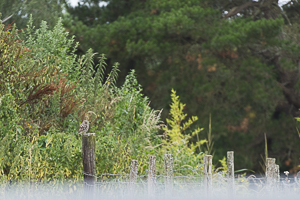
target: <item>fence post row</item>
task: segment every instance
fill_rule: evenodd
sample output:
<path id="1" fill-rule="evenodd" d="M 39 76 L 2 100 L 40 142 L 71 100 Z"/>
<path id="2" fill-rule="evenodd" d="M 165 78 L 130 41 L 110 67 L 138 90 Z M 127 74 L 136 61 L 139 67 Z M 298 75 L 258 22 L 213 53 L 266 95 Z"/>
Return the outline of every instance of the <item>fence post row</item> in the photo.
<path id="1" fill-rule="evenodd" d="M 95 133 L 83 133 L 82 138 L 82 149 L 83 165 L 84 181 L 85 185 L 85 189 L 92 190 L 94 187 L 96 180 L 95 158 L 95 148 L 96 140 Z"/>
<path id="2" fill-rule="evenodd" d="M 228 189 L 229 195 L 233 195 L 235 191 L 233 190 L 235 190 L 234 185 L 234 151 L 228 151 L 227 154 L 227 179 Z"/>
<path id="3" fill-rule="evenodd" d="M 148 176 L 148 191 L 149 195 L 153 195 L 155 192 L 155 180 L 156 170 L 155 172 L 156 168 L 156 156 L 152 155 L 150 155 L 149 158 Z"/>
<path id="4" fill-rule="evenodd" d="M 96 140 L 95 133 L 83 133 L 82 138 L 82 149 L 83 167 L 85 190 L 90 191 L 94 188 L 97 177 L 96 178 L 95 159 L 95 148 Z M 273 188 L 280 179 L 280 175 L 279 166 L 275 164 L 276 158 L 267 158 L 266 163 L 266 183 L 268 191 Z M 172 154 L 165 154 L 164 158 L 165 170 L 165 191 L 169 195 L 173 188 L 173 159 Z M 211 194 L 212 186 L 212 155 L 204 155 L 204 190 L 208 196 Z M 229 194 L 234 194 L 235 190 L 234 179 L 234 151 L 227 151 L 227 176 L 228 190 Z M 154 194 L 155 190 L 156 162 L 156 156 L 150 154 L 149 158 L 148 181 L 148 190 L 149 194 Z M 138 160 L 131 160 L 130 172 L 129 183 L 130 191 L 134 192 L 137 180 Z"/>
<path id="5" fill-rule="evenodd" d="M 204 190 L 206 191 L 208 196 L 210 195 L 212 187 L 212 155 L 204 155 Z"/>
<path id="6" fill-rule="evenodd" d="M 173 159 L 172 154 L 165 154 L 164 158 L 165 164 L 165 189 L 166 193 L 170 193 L 172 191 L 173 187 Z"/>

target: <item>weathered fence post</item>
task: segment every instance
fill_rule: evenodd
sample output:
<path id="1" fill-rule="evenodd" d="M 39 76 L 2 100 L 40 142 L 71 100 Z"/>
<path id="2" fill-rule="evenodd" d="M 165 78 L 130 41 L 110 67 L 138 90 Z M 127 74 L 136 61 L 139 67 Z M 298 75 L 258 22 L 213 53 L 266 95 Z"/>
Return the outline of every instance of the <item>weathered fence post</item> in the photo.
<path id="1" fill-rule="evenodd" d="M 204 155 L 204 189 L 208 197 L 209 196 L 210 196 L 211 191 L 212 187 L 212 155 Z"/>
<path id="2" fill-rule="evenodd" d="M 272 190 L 273 185 L 274 186 L 276 178 L 274 177 L 277 177 L 278 173 L 276 173 L 276 171 L 275 158 L 267 158 L 266 165 L 266 180 L 267 188 L 268 190 Z"/>
<path id="3" fill-rule="evenodd" d="M 280 187 L 280 170 L 279 165 L 275 165 L 275 174 L 274 172 L 275 185 L 277 189 Z"/>
<path id="4" fill-rule="evenodd" d="M 83 133 L 82 138 L 82 151 L 83 167 L 85 190 L 93 190 L 95 185 L 96 179 L 95 160 L 95 148 L 96 140 L 95 133 Z"/>
<path id="5" fill-rule="evenodd" d="M 227 177 L 228 191 L 229 195 L 233 195 L 234 193 L 234 187 L 235 189 L 234 184 L 234 151 L 228 151 L 227 154 Z"/>
<path id="6" fill-rule="evenodd" d="M 137 181 L 137 177 L 138 165 L 138 161 L 136 160 L 132 160 L 131 163 L 130 170 L 129 185 L 129 191 L 134 194 L 135 190 L 135 186 Z"/>
<path id="7" fill-rule="evenodd" d="M 168 194 L 172 191 L 173 187 L 173 159 L 172 154 L 165 154 L 164 158 L 165 164 L 165 190 L 166 194 Z"/>
<path id="8" fill-rule="evenodd" d="M 156 156 L 152 155 L 149 156 L 149 160 L 148 177 L 148 193 L 150 196 L 154 195 L 155 191 L 155 179 L 156 171 L 155 173 L 156 167 Z"/>
<path id="9" fill-rule="evenodd" d="M 280 181 L 280 170 L 279 165 L 275 165 L 275 172 L 274 176 L 276 177 L 274 177 L 277 183 L 281 182 Z"/>

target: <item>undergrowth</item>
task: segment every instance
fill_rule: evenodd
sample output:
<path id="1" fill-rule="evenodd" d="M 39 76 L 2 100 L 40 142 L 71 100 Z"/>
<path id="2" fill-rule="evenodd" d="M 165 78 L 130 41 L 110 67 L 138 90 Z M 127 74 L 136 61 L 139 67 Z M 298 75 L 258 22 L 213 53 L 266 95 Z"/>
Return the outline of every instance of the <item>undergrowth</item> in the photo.
<path id="1" fill-rule="evenodd" d="M 42 22 L 40 28 L 34 29 L 30 20 L 26 31 L 19 31 L 14 27 L 5 27 L 0 25 L 0 127 L 0 183 L 25 181 L 34 182 L 63 182 L 67 180 L 79 181 L 83 179 L 82 164 L 81 137 L 78 133 L 80 123 L 85 119 L 90 121 L 90 132 L 96 133 L 96 171 L 97 175 L 104 173 L 118 174 L 121 170 L 128 173 L 131 159 L 139 160 L 139 173 L 144 174 L 148 168 L 148 155 L 157 155 L 157 173 L 163 174 L 163 157 L 166 152 L 174 155 L 174 168 L 189 168 L 197 170 L 203 161 L 203 153 L 195 154 L 197 147 L 201 153 L 203 144 L 207 143 L 206 139 L 199 140 L 195 145 L 188 141 L 195 135 L 199 136 L 202 129 L 198 128 L 188 133 L 189 128 L 198 118 L 194 116 L 187 120 L 183 110 L 184 104 L 180 103 L 179 98 L 173 90 L 171 95 L 172 101 L 170 115 L 166 125 L 161 122 L 160 117 L 162 110 L 153 110 L 147 97 L 143 96 L 141 87 L 138 83 L 133 69 L 126 77 L 124 84 L 120 88 L 116 86 L 119 68 L 119 63 L 115 64 L 109 73 L 105 75 L 106 63 L 104 54 L 99 55 L 90 49 L 85 55 L 78 57 L 74 53 L 78 44 L 74 44 L 74 37 L 69 37 L 60 20 L 53 30 L 49 30 L 46 23 Z M 99 64 L 95 65 L 97 55 Z M 160 135 L 160 131 L 164 131 L 164 135 Z"/>

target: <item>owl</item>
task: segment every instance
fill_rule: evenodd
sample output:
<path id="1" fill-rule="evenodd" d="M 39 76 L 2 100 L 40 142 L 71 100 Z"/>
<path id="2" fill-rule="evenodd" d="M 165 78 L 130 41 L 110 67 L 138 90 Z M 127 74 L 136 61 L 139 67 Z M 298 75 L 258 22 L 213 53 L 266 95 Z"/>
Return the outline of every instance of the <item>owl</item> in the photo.
<path id="1" fill-rule="evenodd" d="M 85 120 L 80 124 L 79 133 L 79 134 L 82 133 L 86 133 L 88 131 L 89 127 L 89 121 Z"/>

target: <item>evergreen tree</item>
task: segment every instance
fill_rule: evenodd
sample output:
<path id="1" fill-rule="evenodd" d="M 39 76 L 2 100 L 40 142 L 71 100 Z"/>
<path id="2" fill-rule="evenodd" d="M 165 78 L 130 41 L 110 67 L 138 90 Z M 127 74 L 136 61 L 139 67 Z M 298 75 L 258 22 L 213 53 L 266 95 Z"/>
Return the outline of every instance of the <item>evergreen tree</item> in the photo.
<path id="1" fill-rule="evenodd" d="M 63 0 L 25 0 L 27 1 L 19 0 L 0 0 L 0 13 L 2 13 L 1 19 L 6 21 L 2 23 L 7 25 L 12 23 L 16 23 L 19 29 L 25 28 L 31 14 L 33 17 L 33 25 L 37 27 L 39 26 L 42 20 L 46 21 L 50 27 L 54 27 L 59 17 L 63 16 L 63 7 L 67 1 Z"/>

